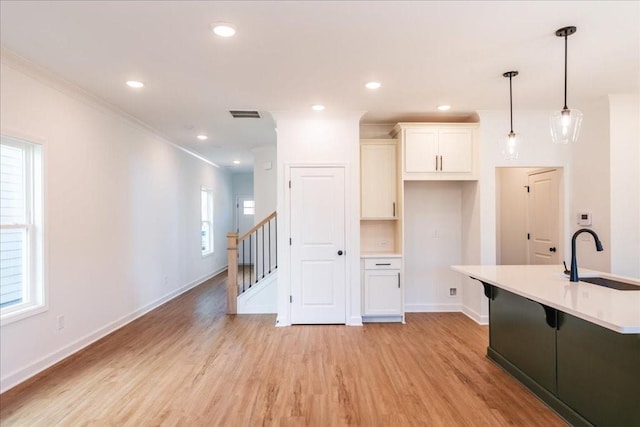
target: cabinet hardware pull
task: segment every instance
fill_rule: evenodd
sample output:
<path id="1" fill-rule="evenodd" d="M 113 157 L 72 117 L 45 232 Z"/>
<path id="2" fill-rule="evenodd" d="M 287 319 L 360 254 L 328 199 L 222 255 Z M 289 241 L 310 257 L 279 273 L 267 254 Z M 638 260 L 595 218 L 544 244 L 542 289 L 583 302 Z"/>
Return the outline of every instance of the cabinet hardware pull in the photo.
<path id="1" fill-rule="evenodd" d="M 393 217 L 397 216 L 396 215 L 396 204 L 397 203 L 393 202 Z"/>
<path id="2" fill-rule="evenodd" d="M 398 271 L 397 275 L 398 279 L 398 288 L 400 288 L 400 274 Z"/>
<path id="3" fill-rule="evenodd" d="M 437 172 L 438 168 L 438 157 L 436 154 L 435 161 L 435 169 Z"/>
<path id="4" fill-rule="evenodd" d="M 388 263 L 376 263 L 376 266 L 389 266 L 392 264 Z"/>
<path id="5" fill-rule="evenodd" d="M 440 171 L 443 171 L 443 160 L 442 155 L 438 156 L 440 157 Z"/>

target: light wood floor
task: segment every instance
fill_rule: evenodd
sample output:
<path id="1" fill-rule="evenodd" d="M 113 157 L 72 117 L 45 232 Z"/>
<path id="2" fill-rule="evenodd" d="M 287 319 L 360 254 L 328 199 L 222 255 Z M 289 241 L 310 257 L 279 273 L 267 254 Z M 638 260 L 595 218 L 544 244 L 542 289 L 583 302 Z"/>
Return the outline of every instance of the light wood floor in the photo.
<path id="1" fill-rule="evenodd" d="M 105 338 L 47 371 L 0 396 L 0 425 L 5 426 L 157 426 L 250 426 L 263 425 L 320 426 L 349 425 L 376 426 L 559 426 L 565 424 L 535 397 L 485 357 L 488 331 L 462 315 L 453 313 L 408 314 L 406 324 L 369 324 L 363 327 L 331 326 L 301 326 L 274 328 L 274 315 L 225 316 L 224 311 L 224 276 L 219 276 Z"/>

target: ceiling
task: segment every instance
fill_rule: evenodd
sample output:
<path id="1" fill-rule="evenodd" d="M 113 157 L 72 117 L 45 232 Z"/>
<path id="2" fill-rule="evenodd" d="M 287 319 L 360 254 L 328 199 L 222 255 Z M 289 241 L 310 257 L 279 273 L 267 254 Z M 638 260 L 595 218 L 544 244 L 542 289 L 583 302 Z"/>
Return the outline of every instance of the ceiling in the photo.
<path id="1" fill-rule="evenodd" d="M 394 123 L 398 121 L 465 119 L 484 109 L 509 109 L 509 86 L 502 73 L 514 69 L 520 73 L 513 81 L 514 109 L 560 109 L 563 104 L 563 39 L 555 37 L 555 29 L 574 24 L 579 30 L 569 38 L 569 107 L 576 108 L 612 93 L 638 93 L 640 78 L 640 1 L 583 1 L 469 1 L 390 2 L 378 1 L 283 1 L 279 2 L 221 1 L 56 1 L 36 2 L 3 0 L 0 4 L 0 39 L 3 47 L 51 71 L 151 126 L 166 138 L 220 165 L 240 171 L 251 170 L 253 149 L 276 142 L 276 130 L 270 111 L 306 111 L 319 102 L 329 111 L 366 111 L 362 123 Z M 219 38 L 211 32 L 211 23 L 223 21 L 235 24 L 238 33 L 233 38 Z M 233 119 L 228 112 L 233 109 L 260 110 L 262 119 Z M 127 80 L 143 80 L 145 88 L 134 90 L 124 85 Z M 383 87 L 374 91 L 364 88 L 365 81 L 379 80 Z M 438 112 L 435 106 L 446 103 L 454 107 L 447 113 Z M 204 142 L 195 138 L 202 132 L 210 137 Z"/>

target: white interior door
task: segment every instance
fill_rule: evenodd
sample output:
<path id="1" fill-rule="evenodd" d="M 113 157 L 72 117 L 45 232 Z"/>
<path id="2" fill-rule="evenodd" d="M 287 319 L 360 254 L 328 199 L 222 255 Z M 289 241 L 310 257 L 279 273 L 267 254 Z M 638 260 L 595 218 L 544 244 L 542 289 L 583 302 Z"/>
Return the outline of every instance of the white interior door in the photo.
<path id="1" fill-rule="evenodd" d="M 529 192 L 529 203 L 528 207 L 529 213 L 529 264 L 560 264 L 559 235 L 560 228 L 559 223 L 560 219 L 559 210 L 559 182 L 557 170 L 550 170 L 537 173 L 531 173 L 528 178 Z"/>
<path id="2" fill-rule="evenodd" d="M 305 324 L 346 323 L 345 216 L 345 172 L 343 167 L 293 167 L 291 172 L 290 208 L 291 244 L 291 320 L 293 324 Z"/>

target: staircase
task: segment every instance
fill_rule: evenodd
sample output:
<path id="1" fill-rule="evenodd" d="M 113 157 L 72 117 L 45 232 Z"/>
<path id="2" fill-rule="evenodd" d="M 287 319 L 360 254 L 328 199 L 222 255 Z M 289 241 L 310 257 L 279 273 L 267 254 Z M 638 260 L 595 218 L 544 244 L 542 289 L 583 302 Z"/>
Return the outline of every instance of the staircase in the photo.
<path id="1" fill-rule="evenodd" d="M 241 236 L 233 232 L 227 234 L 228 268 L 227 293 L 227 314 L 262 313 L 275 312 L 275 301 L 277 270 L 277 213 L 273 212 Z"/>

